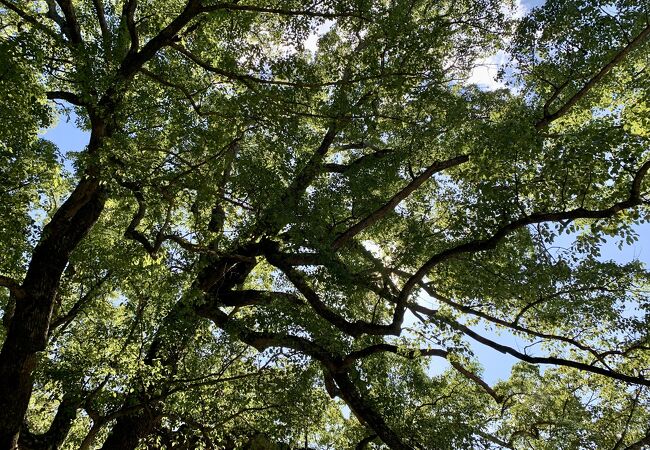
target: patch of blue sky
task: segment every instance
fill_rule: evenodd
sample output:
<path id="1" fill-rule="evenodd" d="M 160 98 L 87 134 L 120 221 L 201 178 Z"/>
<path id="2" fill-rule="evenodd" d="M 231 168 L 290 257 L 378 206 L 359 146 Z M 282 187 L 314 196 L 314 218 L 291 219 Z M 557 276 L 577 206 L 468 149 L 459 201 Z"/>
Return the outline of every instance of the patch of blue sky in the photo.
<path id="1" fill-rule="evenodd" d="M 63 153 L 72 152 L 78 152 L 84 149 L 88 142 L 90 134 L 88 131 L 83 130 L 78 127 L 78 118 L 73 111 L 68 114 L 63 114 L 59 115 L 58 120 L 54 126 L 44 131 L 41 138 L 54 142 Z"/>
<path id="2" fill-rule="evenodd" d="M 63 166 L 66 171 L 74 173 L 74 154 L 84 150 L 88 143 L 90 136 L 90 132 L 79 127 L 79 119 L 72 109 L 64 108 L 66 109 L 59 109 L 59 114 L 54 125 L 48 129 L 40 131 L 39 137 L 52 142 L 58 147 L 60 153 L 63 158 Z"/>

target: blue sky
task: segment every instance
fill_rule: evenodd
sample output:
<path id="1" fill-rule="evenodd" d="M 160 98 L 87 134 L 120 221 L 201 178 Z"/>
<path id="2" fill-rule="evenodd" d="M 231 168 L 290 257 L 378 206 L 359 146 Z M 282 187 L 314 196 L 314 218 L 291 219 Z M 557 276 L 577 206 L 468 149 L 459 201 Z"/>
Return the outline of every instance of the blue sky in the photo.
<path id="1" fill-rule="evenodd" d="M 646 268 L 650 266 L 650 223 L 645 223 L 635 228 L 640 240 L 632 245 L 624 245 L 619 249 L 617 239 L 609 239 L 601 248 L 601 255 L 600 260 L 605 261 L 613 260 L 618 263 L 623 264 L 637 259 L 645 264 Z M 472 346 L 474 352 L 484 367 L 484 379 L 492 384 L 499 379 L 505 379 L 509 377 L 510 369 L 517 359 L 511 356 L 502 354 L 484 345 L 474 342 Z M 504 333 L 499 336 L 487 330 L 484 334 L 503 344 L 512 346 L 518 350 L 523 351 L 528 342 L 514 337 L 508 333 Z M 570 246 L 572 241 L 571 236 L 564 236 L 556 245 Z M 529 349 L 529 354 L 536 354 L 535 348 Z"/>
<path id="2" fill-rule="evenodd" d="M 52 141 L 58 146 L 60 151 L 64 154 L 70 151 L 78 151 L 83 150 L 88 143 L 89 139 L 89 132 L 79 129 L 75 124 L 77 117 L 72 112 L 69 116 L 65 115 L 60 115 L 55 126 L 45 131 L 40 137 Z"/>

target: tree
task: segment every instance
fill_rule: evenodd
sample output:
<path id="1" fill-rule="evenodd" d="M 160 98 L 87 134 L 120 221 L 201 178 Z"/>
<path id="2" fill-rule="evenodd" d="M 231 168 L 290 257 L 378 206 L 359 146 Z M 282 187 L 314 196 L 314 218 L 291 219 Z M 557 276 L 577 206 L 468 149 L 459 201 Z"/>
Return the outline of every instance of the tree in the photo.
<path id="1" fill-rule="evenodd" d="M 636 1 L 551 0 L 517 20 L 511 3 L 494 0 L 413 1 L 327 0 L 321 1 L 101 0 L 0 0 L 3 110 L 1 135 L 0 280 L 4 327 L 0 364 L 0 448 L 40 449 L 229 448 L 642 448 L 650 443 L 648 272 L 639 260 L 621 264 L 601 257 L 602 244 L 615 239 L 628 244 L 637 240 L 636 227 L 648 219 L 649 122 L 648 3 Z M 91 137 L 83 152 L 64 154 L 36 134 L 70 109 Z M 488 384 L 470 340 L 519 359 L 508 380 Z M 500 49 L 511 61 L 502 68 L 503 89 L 485 90 L 465 82 L 474 68 Z M 509 343 L 512 335 L 538 344 L 532 352 Z"/>

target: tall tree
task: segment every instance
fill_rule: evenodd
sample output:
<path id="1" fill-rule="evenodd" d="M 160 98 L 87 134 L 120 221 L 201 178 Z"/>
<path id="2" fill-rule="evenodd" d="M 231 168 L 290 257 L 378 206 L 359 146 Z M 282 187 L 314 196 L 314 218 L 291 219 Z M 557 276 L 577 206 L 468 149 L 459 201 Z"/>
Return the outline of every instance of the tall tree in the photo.
<path id="1" fill-rule="evenodd" d="M 648 45 L 650 5 L 638 1 L 550 0 L 517 20 L 513 3 L 495 0 L 426 1 L 422 0 L 230 1 L 0 0 L 3 117 L 0 176 L 1 304 L 4 311 L 0 365 L 0 449 L 104 448 L 257 448 L 264 446 L 312 448 L 641 448 L 650 442 L 648 272 L 640 261 L 620 263 L 601 257 L 602 246 L 612 240 L 633 244 L 638 226 L 648 220 L 650 159 Z M 90 138 L 84 151 L 64 153 L 36 135 L 64 110 L 73 110 Z M 489 384 L 472 349 L 473 341 L 520 360 L 508 380 Z M 502 89 L 486 90 L 466 82 L 475 69 L 499 50 L 510 61 L 501 70 Z M 534 351 L 512 344 L 515 338 L 532 345 Z"/>

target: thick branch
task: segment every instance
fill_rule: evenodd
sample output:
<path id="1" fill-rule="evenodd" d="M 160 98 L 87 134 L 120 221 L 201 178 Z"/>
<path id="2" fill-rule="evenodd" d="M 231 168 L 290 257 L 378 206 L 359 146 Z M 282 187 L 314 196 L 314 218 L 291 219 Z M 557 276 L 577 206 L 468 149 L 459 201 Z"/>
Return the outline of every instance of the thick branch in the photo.
<path id="1" fill-rule="evenodd" d="M 139 42 L 139 38 L 136 27 L 135 22 L 135 13 L 137 6 L 137 0 L 128 0 L 123 4 L 122 15 L 122 19 L 124 22 L 128 31 L 130 40 L 130 44 L 129 53 L 132 54 L 138 51 L 140 46 Z"/>
<path id="2" fill-rule="evenodd" d="M 280 213 L 280 211 L 292 211 L 307 188 L 319 173 L 322 161 L 330 148 L 336 137 L 338 130 L 336 123 L 332 123 L 325 134 L 319 146 L 313 153 L 310 158 L 281 196 L 262 216 L 256 230 L 256 234 L 272 234 L 277 232 L 286 223 L 286 219 Z"/>
<path id="3" fill-rule="evenodd" d="M 297 296 L 287 292 L 283 292 L 256 290 L 243 290 L 223 292 L 218 294 L 218 302 L 225 306 L 241 307 L 245 306 L 262 305 L 266 305 L 278 300 L 299 306 L 303 306 L 306 304 Z"/>
<path id="4" fill-rule="evenodd" d="M 148 61 L 163 47 L 170 44 L 174 39 L 177 33 L 182 29 L 195 17 L 201 12 L 200 7 L 200 2 L 197 0 L 189 0 L 182 12 L 176 17 L 162 30 L 154 37 L 150 40 L 137 52 L 129 53 L 123 61 L 118 71 L 120 76 L 124 79 L 128 79 L 135 73 L 142 68 L 144 64 Z"/>
<path id="5" fill-rule="evenodd" d="M 355 446 L 355 450 L 365 450 L 370 443 L 378 438 L 377 434 L 372 434 L 364 438 Z"/>
<path id="6" fill-rule="evenodd" d="M 59 405 L 53 420 L 45 433 L 41 434 L 34 434 L 25 429 L 21 430 L 19 445 L 20 449 L 37 450 L 42 450 L 59 449 L 67 437 L 72 426 L 77 417 L 77 411 L 82 402 L 81 398 L 71 394 L 66 394 Z"/>
<path id="7" fill-rule="evenodd" d="M 95 10 L 103 41 L 107 44 L 110 40 L 110 33 L 107 24 L 105 16 L 105 11 L 104 6 L 102 0 L 93 0 L 93 3 Z"/>
<path id="8" fill-rule="evenodd" d="M 380 414 L 375 411 L 368 400 L 364 397 L 346 372 L 338 372 L 332 374 L 334 380 L 338 388 L 338 395 L 343 399 L 353 412 L 361 421 L 365 421 L 386 444 L 393 450 L 410 450 L 413 448 L 406 444 L 388 425 Z"/>
<path id="9" fill-rule="evenodd" d="M 65 25 L 62 30 L 72 44 L 78 45 L 78 44 L 82 43 L 82 39 L 80 27 L 76 15 L 76 13 L 71 0 L 56 0 L 63 13 L 65 21 Z"/>
<path id="10" fill-rule="evenodd" d="M 348 404 L 355 415 L 370 426 L 384 442 L 394 449 L 410 449 L 390 428 L 383 419 L 370 405 L 363 397 L 342 367 L 340 359 L 318 344 L 304 337 L 285 334 L 254 331 L 238 323 L 219 308 L 212 301 L 206 304 L 196 307 L 197 313 L 202 316 L 211 319 L 216 325 L 245 343 L 254 347 L 259 351 L 272 347 L 281 347 L 293 349 L 310 356 L 322 363 L 327 372 L 325 377 L 335 381 L 339 389 L 331 389 Z"/>
<path id="11" fill-rule="evenodd" d="M 0 286 L 8 289 L 12 295 L 19 299 L 23 297 L 25 293 L 21 286 L 19 282 L 18 282 L 12 278 L 5 276 L 0 275 Z"/>
<path id="12" fill-rule="evenodd" d="M 469 156 L 463 155 L 444 161 L 436 161 L 400 191 L 393 196 L 388 202 L 338 236 L 333 242 L 332 247 L 335 250 L 339 249 L 348 241 L 362 231 L 371 226 L 395 208 L 400 202 L 406 198 L 417 189 L 432 176 L 440 171 L 463 163 L 469 160 Z"/>
<path id="13" fill-rule="evenodd" d="M 59 40 L 59 36 L 49 28 L 37 20 L 35 17 L 23 10 L 18 7 L 9 0 L 0 0 L 0 4 L 4 6 L 15 13 L 21 18 L 27 22 L 31 24 L 51 37 Z"/>
<path id="14" fill-rule="evenodd" d="M 323 165 L 323 169 L 328 172 L 339 173 L 344 174 L 362 166 L 368 161 L 374 161 L 379 160 L 391 154 L 394 150 L 392 149 L 377 149 L 372 153 L 366 154 L 347 164 L 327 163 Z M 360 143 L 361 146 L 352 148 L 363 148 L 370 147 Z"/>
<path id="15" fill-rule="evenodd" d="M 649 431 L 646 435 L 637 441 L 627 446 L 624 450 L 642 450 L 647 448 L 650 444 L 650 433 Z"/>
<path id="16" fill-rule="evenodd" d="M 395 325 L 400 325 L 403 320 L 407 300 L 414 288 L 419 284 L 429 271 L 439 264 L 462 254 L 474 253 L 495 248 L 500 241 L 513 232 L 517 230 L 532 224 L 547 222 L 568 222 L 578 219 L 598 219 L 609 218 L 626 209 L 630 209 L 643 203 L 641 196 L 641 186 L 650 166 L 650 161 L 646 161 L 637 172 L 633 180 L 628 198 L 613 205 L 608 208 L 597 210 L 590 210 L 580 207 L 569 211 L 553 212 L 541 212 L 528 215 L 501 227 L 489 238 L 475 240 L 449 248 L 434 255 L 419 268 L 417 272 L 406 281 L 399 295 L 393 321 Z"/>
<path id="17" fill-rule="evenodd" d="M 289 348 L 311 356 L 325 365 L 330 370 L 338 369 L 334 362 L 335 357 L 324 348 L 308 339 L 303 337 L 286 334 L 256 331 L 250 329 L 241 325 L 233 320 L 224 312 L 219 308 L 212 304 L 208 304 L 196 307 L 198 314 L 213 321 L 216 325 L 245 343 L 253 347 L 261 352 L 269 348 L 274 347 Z"/>
<path id="18" fill-rule="evenodd" d="M 76 94 L 70 92 L 62 91 L 48 91 L 46 94 L 47 98 L 51 100 L 63 100 L 71 104 L 78 106 L 86 106 L 87 104 L 80 99 Z"/>
<path id="19" fill-rule="evenodd" d="M 633 50 L 641 45 L 650 35 L 650 25 L 648 25 L 633 39 L 623 48 L 604 66 L 579 90 L 562 105 L 556 112 L 549 114 L 545 114 L 543 118 L 535 124 L 535 129 L 540 130 L 546 127 L 552 122 L 566 114 L 570 109 L 573 106 L 583 98 L 618 64 Z"/>
<path id="20" fill-rule="evenodd" d="M 413 359 L 422 356 L 436 356 L 446 358 L 450 355 L 447 350 L 437 349 L 402 350 L 396 345 L 384 343 L 367 346 L 360 350 L 353 351 L 343 358 L 341 364 L 341 368 L 344 369 L 351 367 L 357 360 L 368 357 L 375 354 L 385 352 L 393 353 L 409 359 Z"/>

